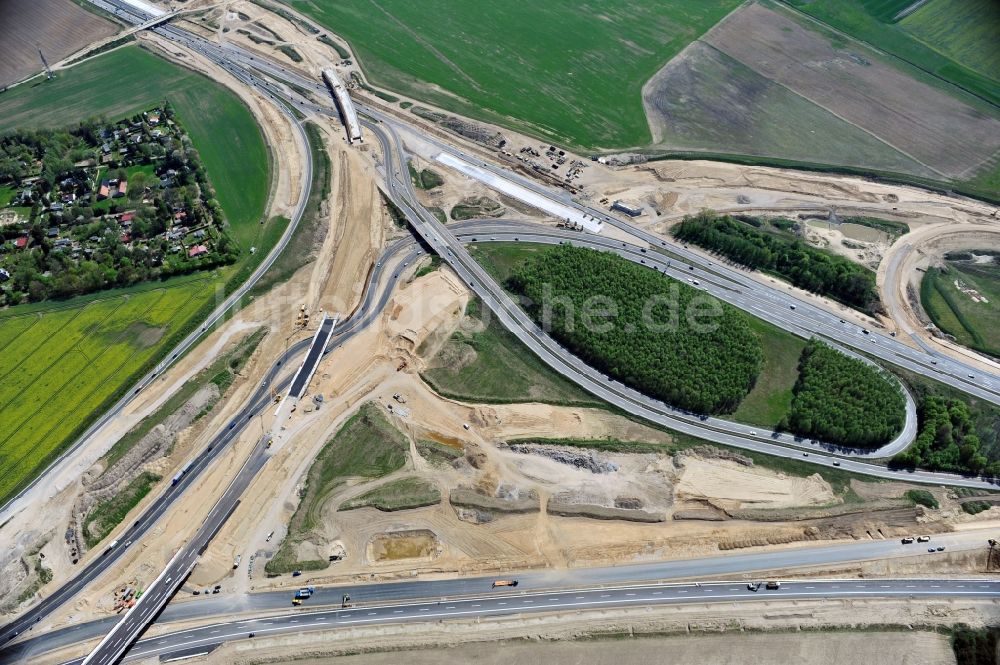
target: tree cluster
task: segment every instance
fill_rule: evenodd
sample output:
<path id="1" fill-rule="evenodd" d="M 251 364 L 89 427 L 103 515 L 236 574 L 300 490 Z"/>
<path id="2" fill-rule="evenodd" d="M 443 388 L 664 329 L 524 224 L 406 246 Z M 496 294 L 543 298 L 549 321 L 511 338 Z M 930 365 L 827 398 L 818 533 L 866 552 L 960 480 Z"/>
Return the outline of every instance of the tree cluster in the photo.
<path id="1" fill-rule="evenodd" d="M 884 371 L 842 353 L 820 341 L 811 340 L 803 350 L 799 365 L 799 377 L 793 389 L 793 400 L 788 414 L 779 425 L 779 429 L 785 429 L 795 434 L 853 448 L 876 448 L 888 442 L 901 431 L 905 423 L 905 398 L 899 385 Z"/>
<path id="2" fill-rule="evenodd" d="M 982 450 L 980 438 L 976 433 L 975 420 L 967 404 L 962 400 L 933 395 L 928 395 L 922 399 L 918 410 L 919 432 L 913 444 L 893 459 L 894 465 L 906 468 L 920 468 L 961 473 L 985 474 L 991 476 L 1000 476 L 1000 461 L 990 462 Z"/>
<path id="3" fill-rule="evenodd" d="M 853 307 L 872 314 L 882 311 L 874 273 L 846 258 L 809 246 L 797 238 L 767 231 L 728 216 L 718 216 L 710 211 L 703 211 L 697 215 L 687 217 L 672 230 L 675 237 L 717 253 L 743 266 L 772 273 L 787 279 L 796 286 L 834 299 Z"/>
<path id="4" fill-rule="evenodd" d="M 646 394 L 680 408 L 701 414 L 733 412 L 754 384 L 763 363 L 762 344 L 743 313 L 692 288 L 634 264 L 614 254 L 562 245 L 540 252 L 515 271 L 508 286 L 524 296 L 527 310 L 534 318 L 550 328 L 551 334 L 564 346 L 594 368 Z M 699 308 L 710 309 L 717 313 L 702 327 L 697 316 Z M 592 325 L 587 325 L 584 312 L 589 312 Z"/>

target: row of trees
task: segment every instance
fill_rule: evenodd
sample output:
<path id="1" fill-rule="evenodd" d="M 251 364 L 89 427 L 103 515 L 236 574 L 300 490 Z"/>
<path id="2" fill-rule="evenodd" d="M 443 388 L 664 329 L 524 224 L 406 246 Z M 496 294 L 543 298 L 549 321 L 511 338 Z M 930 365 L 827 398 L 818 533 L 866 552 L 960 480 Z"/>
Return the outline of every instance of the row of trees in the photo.
<path id="1" fill-rule="evenodd" d="M 11 255 L 6 264 L 11 276 L 3 304 L 19 304 L 25 300 L 35 302 L 53 298 L 63 298 L 111 288 L 130 286 L 141 282 L 184 274 L 234 263 L 239 257 L 239 250 L 226 235 L 220 235 L 207 253 L 197 258 L 189 258 L 184 251 L 171 253 L 169 241 L 158 238 L 149 242 L 147 247 L 125 247 L 116 232 L 103 234 L 88 258 L 76 259 L 64 252 L 55 251 L 45 252 L 40 246 Z"/>
<path id="2" fill-rule="evenodd" d="M 916 440 L 908 449 L 893 459 L 893 465 L 908 468 L 920 468 L 961 473 L 984 474 L 995 477 L 1000 476 L 1000 461 L 990 462 L 984 452 L 980 438 L 976 432 L 975 420 L 966 401 L 935 395 L 928 395 L 923 398 L 918 411 L 920 426 Z"/>
<path id="3" fill-rule="evenodd" d="M 733 411 L 752 387 L 764 361 L 761 339 L 753 332 L 745 314 L 694 289 L 609 253 L 562 245 L 538 253 L 513 273 L 508 285 L 525 297 L 527 309 L 554 337 L 586 363 L 644 393 L 678 407 L 697 413 L 723 413 Z"/>
<path id="4" fill-rule="evenodd" d="M 711 211 L 703 211 L 697 215 L 687 217 L 672 230 L 678 239 L 699 245 L 746 267 L 776 274 L 787 279 L 796 286 L 832 298 L 863 311 L 874 314 L 882 311 L 874 273 L 846 258 L 809 246 L 797 238 L 766 231 L 727 216 L 718 216 Z"/>
<path id="5" fill-rule="evenodd" d="M 799 377 L 793 389 L 793 399 L 789 412 L 779 425 L 779 429 L 787 430 L 799 435 L 853 448 L 876 448 L 888 442 L 901 431 L 905 423 L 905 398 L 899 385 L 886 372 L 855 358 L 850 357 L 817 340 L 811 340 L 803 350 L 799 365 Z"/>

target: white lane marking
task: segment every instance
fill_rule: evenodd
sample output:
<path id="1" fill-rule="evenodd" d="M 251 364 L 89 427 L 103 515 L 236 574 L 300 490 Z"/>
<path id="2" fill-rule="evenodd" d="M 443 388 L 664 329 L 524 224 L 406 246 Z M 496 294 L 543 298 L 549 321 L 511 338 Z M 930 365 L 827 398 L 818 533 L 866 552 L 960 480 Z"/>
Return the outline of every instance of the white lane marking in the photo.
<path id="1" fill-rule="evenodd" d="M 394 610 L 393 614 L 394 613 L 401 613 L 404 611 L 402 610 Z"/>
<path id="2" fill-rule="evenodd" d="M 429 610 L 429 608 L 419 608 L 419 611 L 422 612 L 428 612 Z"/>
<path id="3" fill-rule="evenodd" d="M 455 609 L 455 606 L 451 605 L 453 606 L 446 606 L 445 609 Z"/>
<path id="4" fill-rule="evenodd" d="M 228 638 L 242 637 L 243 632 L 224 635 L 217 638 L 206 638 L 185 642 L 179 645 L 160 648 L 155 647 L 147 650 L 137 650 L 133 652 L 137 657 L 149 655 L 184 646 L 194 646 L 202 642 L 215 643 L 220 640 L 224 641 Z M 582 603 L 561 603 L 549 605 L 541 605 L 535 609 L 544 610 L 596 605 L 605 605 L 609 603 L 595 600 Z M 372 619 L 357 619 L 341 622 L 342 624 L 375 623 L 395 620 L 390 616 L 383 616 Z M 482 614 L 483 612 L 463 611 L 432 614 L 427 618 Z M 821 597 L 826 594 L 821 591 L 811 593 L 790 591 L 784 597 Z M 726 594 L 712 594 L 714 595 L 701 597 L 706 600 L 732 600 L 734 596 Z M 971 591 L 963 594 L 969 596 L 994 596 L 992 592 Z M 633 600 L 619 600 L 610 602 L 617 603 L 644 603 L 649 601 L 644 598 L 638 598 Z M 273 632 L 282 631 L 293 632 L 286 626 L 279 626 L 274 628 L 266 629 L 258 632 Z M 865 595 L 880 596 L 882 592 L 872 590 L 863 592 L 849 592 L 853 595 Z M 949 590 L 939 592 L 925 592 L 925 595 L 946 596 L 951 595 Z M 492 609 L 484 612 L 503 614 L 500 610 Z M 741 595 L 737 598 L 746 598 Z"/>

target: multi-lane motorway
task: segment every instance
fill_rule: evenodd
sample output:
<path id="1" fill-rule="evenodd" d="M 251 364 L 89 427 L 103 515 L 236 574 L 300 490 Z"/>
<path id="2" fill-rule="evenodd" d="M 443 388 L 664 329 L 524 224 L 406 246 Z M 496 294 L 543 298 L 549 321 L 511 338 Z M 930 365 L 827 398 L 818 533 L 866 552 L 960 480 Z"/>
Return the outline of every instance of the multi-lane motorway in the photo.
<path id="1" fill-rule="evenodd" d="M 531 321 L 468 254 L 459 238 L 419 205 L 404 165 L 406 156 L 396 129 L 399 121 L 362 106 L 367 130 L 381 143 L 388 196 L 409 216 L 415 230 L 496 313 L 502 322 L 546 362 L 597 395 L 647 419 L 712 440 L 785 456 L 804 454 L 800 451 L 759 440 L 748 431 L 726 429 L 733 424 L 680 419 L 657 403 L 587 368 L 562 349 Z M 577 206 L 606 223 L 616 226 L 650 247 L 661 247 L 688 263 L 676 267 L 666 255 L 653 261 L 658 270 L 696 276 L 721 292 L 737 291 L 745 308 L 783 323 L 783 327 L 808 333 L 822 332 L 832 339 L 929 375 L 995 402 L 1000 400 L 995 376 L 976 377 L 965 365 L 946 358 L 932 358 L 886 336 L 875 335 L 876 342 L 863 343 L 872 338 L 835 319 L 836 315 L 761 284 L 738 271 L 722 266 L 705 266 L 703 257 L 615 218 L 577 204 L 564 195 L 523 179 L 523 183 L 541 194 Z M 270 403 L 270 383 L 287 385 L 289 360 L 305 349 L 305 342 L 293 346 L 275 363 L 261 387 L 238 416 L 197 459 L 182 483 L 168 491 L 118 540 L 123 544 L 92 562 L 82 573 L 17 622 L 7 627 L 1 639 L 6 641 L 69 598 L 103 572 L 159 518 L 175 497 L 189 485 L 226 443 L 242 431 L 253 416 Z M 132 613 L 117 624 L 92 662 L 107 663 L 118 657 L 138 635 L 157 609 L 171 596 L 198 555 L 239 501 L 239 496 L 268 458 L 263 439 L 238 477 L 215 507 L 196 537 L 185 546 L 143 600 Z M 328 113 L 333 109 L 317 105 L 250 72 L 250 66 L 279 79 L 291 80 L 297 75 L 232 47 L 224 49 L 169 25 L 155 30 L 213 59 L 248 85 L 305 110 Z M 393 282 L 400 277 L 396 271 L 378 298 L 370 287 L 358 312 L 335 336 L 328 349 L 336 345 L 368 323 L 387 301 Z M 943 474 L 912 474 L 888 472 L 882 467 L 844 460 L 843 467 L 909 480 L 988 486 L 983 480 L 959 479 Z M 634 259 L 637 254 L 647 254 L 641 261 L 650 261 L 652 256 L 627 244 L 624 252 Z M 510 178 L 519 178 L 481 160 L 478 164 Z M 450 146 L 441 146 L 468 161 L 476 159 Z M 415 256 L 419 250 L 411 246 L 397 249 Z M 552 235 L 538 234 L 538 242 L 554 241 Z M 832 463 L 829 456 L 816 455 L 811 459 Z M 258 269 L 262 275 L 276 253 Z M 418 619 L 423 608 L 414 605 Z M 276 252 L 287 242 L 287 233 Z"/>
<path id="2" fill-rule="evenodd" d="M 294 612 L 273 616 L 232 620 L 151 637 L 138 642 L 128 654 L 127 661 L 153 657 L 170 658 L 171 654 L 191 652 L 233 641 L 340 628 L 389 624 L 485 618 L 542 613 L 593 611 L 645 606 L 773 601 L 802 601 L 826 599 L 896 598 L 946 599 L 991 599 L 1000 596 L 1000 582 L 977 579 L 888 580 L 847 580 L 820 580 L 782 581 L 778 589 L 768 590 L 762 584 L 757 591 L 750 591 L 746 582 L 732 581 L 692 584 L 625 585 L 596 588 L 574 588 L 529 592 L 519 591 L 520 587 L 476 597 L 432 599 L 394 604 L 367 604 L 349 608 Z M 77 658 L 64 665 L 75 665 L 84 661 Z"/>

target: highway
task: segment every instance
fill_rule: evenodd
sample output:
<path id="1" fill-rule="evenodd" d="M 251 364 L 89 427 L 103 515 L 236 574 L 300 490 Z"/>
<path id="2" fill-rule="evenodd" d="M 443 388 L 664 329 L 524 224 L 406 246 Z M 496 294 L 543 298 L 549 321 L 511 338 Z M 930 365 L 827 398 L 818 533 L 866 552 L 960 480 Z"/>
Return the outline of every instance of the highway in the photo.
<path id="1" fill-rule="evenodd" d="M 274 361 L 256 390 L 240 409 L 232 421 L 223 427 L 191 461 L 189 469 L 175 486 L 167 487 L 130 527 L 115 534 L 119 545 L 91 559 L 73 578 L 15 620 L 0 628 L 0 647 L 32 627 L 43 618 L 66 603 L 108 570 L 130 549 L 140 544 L 142 538 L 170 508 L 174 501 L 195 482 L 220 453 L 250 426 L 255 416 L 262 415 L 273 403 L 271 388 L 281 393 L 292 381 L 294 360 L 305 353 L 312 340 L 305 339 L 292 344 L 283 355 Z M 398 263 L 415 261 L 424 251 L 408 238 L 391 244 L 371 276 L 356 313 L 351 319 L 335 329 L 325 352 L 329 352 L 366 328 L 384 307 L 402 275 L 397 268 Z M 266 436 L 258 445 L 236 480 L 207 517 L 211 527 L 198 533 L 211 537 L 217 529 L 214 520 L 228 517 L 242 493 L 267 459 Z M 192 540 L 187 549 L 197 551 L 202 545 Z M 383 279 L 386 283 L 381 291 L 376 288 Z"/>
<path id="2" fill-rule="evenodd" d="M 733 578 L 709 582 L 609 582 L 599 586 L 581 585 L 567 574 L 559 587 L 537 588 L 519 576 L 504 576 L 504 579 L 518 579 L 518 587 L 490 589 L 490 582 L 498 578 L 481 578 L 472 592 L 453 592 L 429 582 L 422 597 L 386 601 L 364 595 L 364 587 L 342 587 L 327 602 L 316 595 L 299 608 L 290 608 L 290 593 L 284 593 L 282 608 L 263 611 L 220 607 L 212 617 L 218 620 L 198 627 L 170 632 L 138 641 L 127 654 L 125 661 L 168 655 L 188 648 L 217 646 L 229 641 L 250 639 L 250 633 L 257 637 L 369 625 L 469 619 L 663 605 L 850 599 L 855 598 L 1000 599 L 1000 582 L 983 579 L 816 579 L 782 580 L 778 589 L 768 590 L 762 585 L 756 592 L 747 588 L 749 582 L 765 581 L 760 577 Z M 92 638 L 94 632 L 86 625 L 40 637 L 0 656 L 0 665 L 29 662 L 30 658 Z M 344 592 L 351 594 L 352 607 L 339 608 Z M 80 657 L 66 663 L 84 663 Z"/>
<path id="3" fill-rule="evenodd" d="M 826 310 L 812 306 L 782 292 L 762 285 L 738 271 L 726 268 L 736 279 L 720 275 L 718 266 L 679 262 L 672 252 L 664 254 L 667 241 L 647 233 L 639 250 L 644 253 L 647 246 L 658 255 L 671 257 L 661 261 L 640 259 L 641 263 L 656 263 L 662 271 L 676 278 L 693 282 L 718 297 L 802 337 L 822 336 L 830 343 L 846 351 L 842 344 L 855 347 L 854 337 L 870 341 L 868 346 L 858 346 L 864 353 L 879 356 L 878 336 L 865 333 Z M 368 129 L 380 139 L 387 162 L 386 171 L 387 185 L 394 196 L 394 203 L 419 219 L 421 209 L 408 180 L 400 177 L 402 170 L 399 166 L 393 167 L 392 152 L 386 134 L 391 134 L 400 156 L 395 163 L 402 164 L 406 157 L 391 125 L 393 120 L 383 115 L 378 125 L 367 121 Z M 907 415 L 904 429 L 888 444 L 877 450 L 865 451 L 846 449 L 815 441 L 794 443 L 848 456 L 872 459 L 890 457 L 903 450 L 911 443 L 916 433 L 916 404 L 904 388 Z M 778 441 L 787 436 L 780 433 L 714 419 L 712 425 L 746 441 L 753 440 Z M 673 418 L 656 421 L 665 426 L 686 431 L 677 425 L 678 418 L 689 423 L 706 420 L 694 414 L 688 414 L 651 400 L 633 391 L 627 398 L 632 401 L 644 401 L 646 406 L 664 414 L 669 413 Z M 292 80 L 299 86 L 323 87 L 257 57 L 244 62 L 271 76 Z M 896 353 L 891 347 L 882 357 L 908 369 L 924 374 L 935 371 L 938 360 L 925 358 L 923 364 L 915 364 L 909 357 Z M 992 387 L 992 379 L 986 378 L 985 389 L 973 384 L 970 390 L 967 380 L 961 378 L 957 387 L 994 402 L 1000 397 Z M 289 98 L 303 110 L 333 115 L 330 108 L 314 105 L 291 93 Z M 689 432 L 709 439 L 713 436 L 700 428 Z M 575 382 L 580 383 L 579 377 L 552 366 Z M 561 352 L 551 340 L 543 341 L 557 355 Z M 606 250 L 610 248 L 608 242 L 593 244 L 594 248 Z M 437 223 L 424 213 L 423 221 L 430 226 Z M 624 230 L 633 230 L 642 235 L 644 231 L 629 226 Z M 592 379 L 599 381 L 604 378 L 593 372 Z M 433 238 L 425 234 L 425 239 L 433 246 Z M 471 265 L 466 264 L 470 276 L 474 270 Z M 366 108 L 366 114 L 381 115 Z M 410 200 L 409 206 L 400 200 L 405 197 Z M 482 275 L 481 281 L 489 280 L 488 275 Z M 866 355 L 855 355 L 867 362 Z M 620 390 L 613 380 L 609 385 Z M 389 129 L 381 133 L 380 125 Z M 742 445 L 731 440 L 724 443 Z M 592 392 L 592 386 L 581 384 Z M 495 291 L 499 301 L 503 295 Z M 775 307 L 775 299 L 782 301 Z M 902 348 L 910 348 L 892 341 Z M 472 288 L 481 296 L 480 289 Z M 695 260 L 704 260 L 693 254 Z M 538 345 L 528 344 L 533 349 Z"/>
<path id="4" fill-rule="evenodd" d="M 154 369 L 141 378 L 107 411 L 91 424 L 71 446 L 49 465 L 48 469 L 0 508 L 0 523 L 4 523 L 12 516 L 27 506 L 26 496 L 44 480 L 52 470 L 74 456 L 79 449 L 100 433 L 105 426 L 117 417 L 128 404 L 132 402 L 141 391 L 148 386 L 175 361 L 198 342 L 206 331 L 220 321 L 256 284 L 271 267 L 288 244 L 304 213 L 312 180 L 312 156 L 304 129 L 287 107 L 281 104 L 276 104 L 280 111 L 289 118 L 299 141 L 304 163 L 298 202 L 291 214 L 289 224 L 275 245 L 245 281 L 231 293 L 207 317 L 200 328 L 191 333 L 172 349 L 164 354 L 164 359 L 157 364 Z M 90 0 L 95 4 L 112 13 L 119 4 L 100 0 Z M 144 24 L 157 17 L 133 14 L 135 23 Z M 167 30 L 166 25 L 154 29 L 158 31 Z M 52 487 L 45 487 L 46 492 L 51 491 Z"/>
<path id="5" fill-rule="evenodd" d="M 802 452 L 737 433 L 722 432 L 706 425 L 679 420 L 655 402 L 591 370 L 567 353 L 531 321 L 468 254 L 461 241 L 418 204 L 404 165 L 406 153 L 389 119 L 377 124 L 365 119 L 366 128 L 380 140 L 385 160 L 386 185 L 390 198 L 407 214 L 419 236 L 436 250 L 512 331 L 548 364 L 598 396 L 648 420 L 718 442 L 784 456 L 800 456 Z M 176 487 L 166 491 L 138 521 L 118 539 L 124 544 L 91 562 L 81 574 L 19 620 L 4 629 L 2 640 L 6 641 L 73 596 L 106 569 L 160 517 L 172 501 L 239 432 L 270 402 L 270 382 L 285 384 L 291 377 L 279 374 L 292 358 L 308 345 L 300 342 L 279 359 L 258 391 L 234 423 L 215 437 L 213 443 L 195 459 L 190 474 Z M 146 611 L 168 600 L 198 555 L 237 504 L 241 493 L 268 459 L 263 439 L 239 475 L 214 508 L 207 521 L 160 578 L 164 581 L 150 589 L 148 604 L 137 604 L 143 611 L 127 616 L 116 625 L 93 663 L 111 663 L 135 639 L 155 612 Z M 797 299 L 776 289 L 770 289 L 729 268 L 702 267 L 703 258 L 693 254 L 690 273 L 706 279 L 722 276 L 747 289 L 747 307 L 752 294 L 762 293 L 767 303 L 761 310 L 772 313 Z M 186 40 L 194 48 L 226 66 L 249 85 L 287 97 L 283 90 L 232 64 L 227 57 L 230 51 L 192 37 L 169 25 L 156 28 L 176 40 Z M 886 477 L 898 477 L 910 481 L 959 484 L 976 487 L 993 487 L 989 482 L 940 474 L 894 472 L 846 459 L 842 466 Z M 395 273 L 376 303 L 373 289 L 368 289 L 361 309 L 330 342 L 329 350 L 363 327 L 384 304 L 399 273 Z M 928 362 L 925 353 L 915 359 L 891 346 L 913 350 L 894 341 L 884 343 L 890 353 L 936 375 L 954 378 L 954 361 Z M 212 325 L 264 272 L 287 242 L 294 223 L 238 295 L 234 294 L 205 325 Z M 811 327 L 817 317 L 836 317 L 825 310 L 804 303 L 791 325 Z M 594 215 L 644 241 L 668 247 L 667 242 L 657 236 L 643 237 L 643 231 L 594 210 Z M 957 378 L 964 391 L 971 385 L 992 401 L 999 399 L 993 377 L 983 378 L 982 388 L 963 378 Z M 865 339 L 859 331 L 841 329 L 836 341 L 857 347 L 856 338 Z M 151 380 L 201 335 L 198 331 L 150 376 Z M 302 196 L 294 221 L 298 221 L 307 196 Z M 831 457 L 815 456 L 810 461 L 833 463 Z M 865 350 L 883 349 L 881 338 L 874 347 L 859 346 Z M 117 415 L 118 410 L 105 415 L 103 423 Z M 362 108 L 362 114 L 372 117 L 378 114 Z M 678 248 L 670 244 L 669 251 L 673 254 Z M 678 270 L 669 264 L 664 270 Z M 312 177 L 304 178 L 306 188 Z M 546 196 L 557 195 L 544 189 Z"/>

